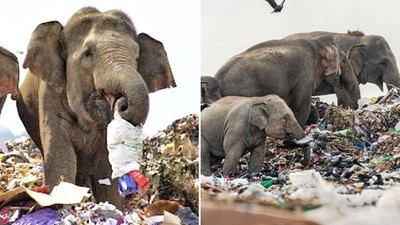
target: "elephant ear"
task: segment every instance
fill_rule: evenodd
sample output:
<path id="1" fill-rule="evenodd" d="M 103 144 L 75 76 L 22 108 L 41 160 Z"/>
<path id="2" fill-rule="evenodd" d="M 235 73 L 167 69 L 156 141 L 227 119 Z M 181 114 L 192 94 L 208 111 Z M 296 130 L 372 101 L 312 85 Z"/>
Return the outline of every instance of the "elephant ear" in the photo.
<path id="1" fill-rule="evenodd" d="M 248 122 L 256 126 L 261 130 L 265 129 L 268 123 L 268 114 L 267 107 L 265 103 L 257 103 L 253 105 L 250 110 Z"/>
<path id="2" fill-rule="evenodd" d="M 359 75 L 364 65 L 363 64 L 363 55 L 364 57 L 363 51 L 362 49 L 363 45 L 354 45 L 356 46 L 352 46 L 347 52 L 347 57 L 349 60 L 351 64 L 356 75 Z"/>
<path id="3" fill-rule="evenodd" d="M 176 85 L 169 63 L 166 52 L 162 43 L 144 33 L 138 34 L 138 39 L 140 47 L 140 53 L 138 67 L 138 71 L 142 76 L 147 85 L 149 92 L 154 92 L 161 89 L 172 87 L 176 87 Z"/>
<path id="4" fill-rule="evenodd" d="M 201 81 L 201 96 L 203 99 L 206 95 L 206 91 L 208 87 L 208 82 L 204 81 Z"/>
<path id="5" fill-rule="evenodd" d="M 65 63 L 62 57 L 61 33 L 64 27 L 57 21 L 52 21 L 38 25 L 33 32 L 29 43 L 26 57 L 23 64 L 23 68 L 29 68 L 32 74 L 39 77 L 48 84 L 51 88 L 60 93 L 64 90 L 65 84 Z"/>
<path id="6" fill-rule="evenodd" d="M 323 66 L 325 69 L 325 74 L 326 76 L 335 75 L 339 75 L 341 74 L 340 65 L 340 61 L 339 52 L 338 48 L 333 45 L 323 47 L 321 53 L 323 58 L 322 61 Z"/>

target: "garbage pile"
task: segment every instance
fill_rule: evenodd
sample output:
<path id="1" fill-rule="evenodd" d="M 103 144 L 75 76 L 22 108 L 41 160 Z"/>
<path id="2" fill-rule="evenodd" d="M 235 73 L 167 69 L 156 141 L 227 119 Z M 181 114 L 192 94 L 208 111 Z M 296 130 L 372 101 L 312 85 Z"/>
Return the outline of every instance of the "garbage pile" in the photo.
<path id="1" fill-rule="evenodd" d="M 237 174 L 233 177 L 223 177 L 220 173 L 222 169 L 222 163 L 216 166 L 214 175 L 209 177 L 201 177 L 202 199 L 209 201 L 244 202 L 304 212 L 305 216 L 323 224 L 335 224 L 336 219 L 341 218 L 347 222 L 338 224 L 365 224 L 369 217 L 360 214 L 360 208 L 367 209 L 377 216 L 377 210 L 387 211 L 384 205 L 393 205 L 397 213 L 389 214 L 378 214 L 382 217 L 395 215 L 399 213 L 400 205 L 397 201 L 400 197 L 400 191 L 396 190 L 400 185 L 400 90 L 394 88 L 385 96 L 379 100 L 375 98 L 359 100 L 360 106 L 358 110 L 345 109 L 337 106 L 317 101 L 316 106 L 320 115 L 319 122 L 306 128 L 312 149 L 311 164 L 308 168 L 303 168 L 301 163 L 303 155 L 302 149 L 291 143 L 268 138 L 266 144 L 266 155 L 262 172 L 258 174 L 246 174 L 247 169 L 248 155 L 241 159 Z M 333 211 L 337 212 L 336 218 L 328 215 Z M 363 216 L 365 220 L 355 221 Z"/>
<path id="2" fill-rule="evenodd" d="M 48 190 L 44 183 L 44 170 L 40 150 L 36 148 L 31 139 L 27 138 L 6 142 L 7 149 L 2 149 L 0 156 L 0 224 L 58 224 L 62 225 L 89 224 L 160 224 L 167 221 L 171 224 L 186 224 L 191 225 L 198 224 L 198 170 L 198 129 L 199 119 L 197 115 L 191 114 L 174 122 L 164 130 L 152 137 L 148 137 L 143 140 L 143 161 L 140 169 L 150 180 L 150 189 L 145 196 L 131 195 L 125 196 L 125 211 L 120 211 L 113 205 L 106 202 L 95 203 L 90 201 L 90 193 L 88 188 L 80 187 L 61 181 L 60 185 L 67 185 L 67 188 L 61 188 L 61 197 Z M 66 193 L 71 194 L 77 201 L 66 204 L 58 202 L 68 201 L 73 198 Z"/>
<path id="3" fill-rule="evenodd" d="M 150 202 L 154 200 L 161 199 L 177 200 L 183 205 L 191 208 L 196 214 L 198 213 L 199 195 L 198 179 L 199 163 L 198 137 L 199 131 L 199 118 L 195 113 L 181 119 L 175 121 L 163 131 L 150 138 L 145 138 L 143 152 L 144 162 L 142 171 L 145 171 L 146 175 L 150 180 L 152 187 L 149 188 Z"/>

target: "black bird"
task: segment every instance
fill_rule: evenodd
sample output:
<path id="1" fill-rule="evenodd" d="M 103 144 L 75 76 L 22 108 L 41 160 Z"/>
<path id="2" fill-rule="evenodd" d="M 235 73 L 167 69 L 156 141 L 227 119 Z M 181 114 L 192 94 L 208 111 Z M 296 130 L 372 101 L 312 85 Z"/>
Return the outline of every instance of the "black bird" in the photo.
<path id="1" fill-rule="evenodd" d="M 266 0 L 271 6 L 274 10 L 270 13 L 274 13 L 281 12 L 281 11 L 283 7 L 283 3 L 284 5 L 285 0 L 283 0 L 283 2 L 279 5 L 274 1 L 276 0 Z"/>

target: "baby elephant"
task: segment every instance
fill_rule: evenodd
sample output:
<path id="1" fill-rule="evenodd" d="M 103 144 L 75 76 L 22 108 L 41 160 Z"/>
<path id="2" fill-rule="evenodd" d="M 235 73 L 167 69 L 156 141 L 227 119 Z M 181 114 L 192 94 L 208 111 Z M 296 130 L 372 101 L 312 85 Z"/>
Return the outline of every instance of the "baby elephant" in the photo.
<path id="1" fill-rule="evenodd" d="M 228 175 L 236 170 L 240 158 L 251 151 L 249 166 L 250 172 L 260 172 L 264 158 L 265 152 L 265 137 L 269 136 L 280 139 L 294 139 L 299 140 L 305 137 L 305 133 L 296 120 L 292 111 L 282 99 L 276 95 L 272 94 L 260 97 L 248 97 L 230 96 L 224 97 L 215 102 L 201 112 L 201 173 L 207 176 L 211 175 L 210 161 L 214 158 L 225 158 L 225 162 L 223 168 L 223 174 Z M 309 159 L 309 155 L 303 158 Z"/>

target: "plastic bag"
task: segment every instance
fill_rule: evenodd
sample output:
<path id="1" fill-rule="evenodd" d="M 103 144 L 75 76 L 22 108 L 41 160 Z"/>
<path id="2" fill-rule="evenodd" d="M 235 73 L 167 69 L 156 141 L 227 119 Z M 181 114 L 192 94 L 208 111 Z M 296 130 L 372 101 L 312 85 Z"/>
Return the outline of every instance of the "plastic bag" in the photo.
<path id="1" fill-rule="evenodd" d="M 134 126 L 125 120 L 121 118 L 117 111 L 116 111 L 114 115 L 114 119 L 109 124 L 107 130 L 107 145 L 109 153 L 109 161 L 112 167 L 112 179 L 120 177 L 129 172 L 135 170 L 139 170 L 140 164 L 142 157 L 142 140 L 143 136 L 142 134 L 143 126 Z"/>
<path id="2" fill-rule="evenodd" d="M 52 225 L 56 223 L 57 222 L 61 221 L 61 216 L 55 211 L 49 208 L 44 208 L 36 211 L 30 214 L 27 214 L 23 216 L 15 222 L 12 224 L 18 225 L 33 224 L 48 225 Z"/>

